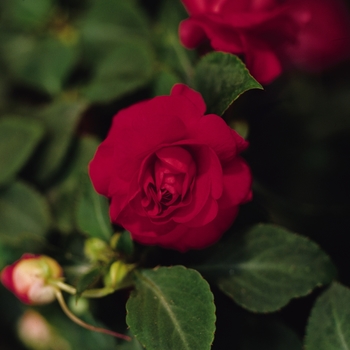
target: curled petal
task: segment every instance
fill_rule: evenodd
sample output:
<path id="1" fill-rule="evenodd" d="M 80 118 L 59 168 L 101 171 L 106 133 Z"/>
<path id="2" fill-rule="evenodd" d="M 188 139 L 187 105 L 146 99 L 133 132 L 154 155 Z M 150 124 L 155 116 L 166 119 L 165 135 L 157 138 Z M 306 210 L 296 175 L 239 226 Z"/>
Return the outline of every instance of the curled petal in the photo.
<path id="1" fill-rule="evenodd" d="M 209 198 L 204 206 L 198 215 L 197 215 L 191 220 L 187 222 L 186 221 L 186 226 L 191 228 L 194 227 L 201 227 L 206 225 L 216 218 L 216 217 L 218 213 L 218 205 L 216 200 Z"/>
<path id="2" fill-rule="evenodd" d="M 203 115 L 204 114 L 206 110 L 206 106 L 201 94 L 194 90 L 183 84 L 175 84 L 171 91 L 171 96 L 179 96 L 183 97 L 187 99 L 197 108 L 197 112 L 201 115 Z"/>
<path id="3" fill-rule="evenodd" d="M 205 32 L 200 25 L 190 19 L 186 19 L 188 20 L 183 20 L 180 24 L 179 29 L 179 33 L 180 39 L 183 45 L 187 48 L 192 49 L 198 46 L 207 39 L 207 36 Z"/>
<path id="4" fill-rule="evenodd" d="M 198 123 L 196 128 L 192 131 L 191 136 L 203 144 L 210 146 L 214 150 L 221 162 L 230 161 L 248 146 L 248 143 L 239 135 L 234 130 L 230 129 L 222 118 L 213 114 L 202 117 Z"/>

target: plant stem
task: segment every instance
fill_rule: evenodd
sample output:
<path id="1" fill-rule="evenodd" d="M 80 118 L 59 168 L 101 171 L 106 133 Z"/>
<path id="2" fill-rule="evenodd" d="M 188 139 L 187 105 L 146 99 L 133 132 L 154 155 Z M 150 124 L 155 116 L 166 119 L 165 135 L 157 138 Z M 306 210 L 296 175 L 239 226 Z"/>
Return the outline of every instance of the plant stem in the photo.
<path id="1" fill-rule="evenodd" d="M 94 326 L 86 323 L 73 314 L 69 309 L 63 297 L 62 292 L 58 289 L 55 290 L 55 291 L 57 299 L 62 309 L 67 316 L 74 322 L 82 327 L 92 331 L 98 332 L 110 335 L 124 340 L 131 341 L 131 339 L 129 336 L 125 335 L 106 329 Z"/>
<path id="2" fill-rule="evenodd" d="M 91 289 L 85 290 L 82 294 L 81 292 L 81 297 L 92 298 L 98 298 L 111 294 L 116 291 L 114 290 L 116 289 L 109 287 L 103 287 L 105 288 Z M 77 293 L 77 289 L 61 281 L 53 280 L 48 283 L 72 295 L 76 295 Z"/>

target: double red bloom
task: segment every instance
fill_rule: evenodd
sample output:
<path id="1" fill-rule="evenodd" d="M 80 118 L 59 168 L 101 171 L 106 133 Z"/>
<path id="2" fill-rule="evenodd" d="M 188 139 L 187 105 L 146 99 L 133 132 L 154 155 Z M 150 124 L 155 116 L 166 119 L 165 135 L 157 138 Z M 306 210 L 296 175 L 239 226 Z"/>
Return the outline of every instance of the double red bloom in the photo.
<path id="1" fill-rule="evenodd" d="M 94 158 L 90 164 L 90 176 L 96 190 L 111 199 L 110 214 L 112 221 L 130 231 L 133 238 L 144 244 L 155 244 L 183 251 L 193 248 L 203 248 L 217 241 L 233 222 L 237 214 L 239 205 L 250 199 L 252 178 L 249 168 L 243 159 L 237 155 L 249 145 L 218 116 L 213 114 L 205 115 L 206 106 L 200 94 L 184 85 L 179 84 L 174 87 L 170 96 L 159 96 L 147 101 L 141 102 L 121 111 L 115 116 L 109 134 L 99 147 Z"/>

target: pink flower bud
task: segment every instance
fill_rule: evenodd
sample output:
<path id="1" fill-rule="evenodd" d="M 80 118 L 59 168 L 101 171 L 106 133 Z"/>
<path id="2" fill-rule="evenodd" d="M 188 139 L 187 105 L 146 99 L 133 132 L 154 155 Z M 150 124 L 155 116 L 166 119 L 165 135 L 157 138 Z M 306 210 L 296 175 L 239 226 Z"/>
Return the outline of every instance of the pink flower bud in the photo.
<path id="1" fill-rule="evenodd" d="M 17 296 L 23 303 L 30 304 L 44 304 L 52 302 L 55 298 L 55 287 L 49 284 L 49 281 L 55 279 L 59 279 L 63 273 L 61 266 L 53 259 L 47 256 L 43 255 L 24 254 L 22 257 L 11 265 L 5 267 L 1 274 L 1 280 L 2 284 Z"/>

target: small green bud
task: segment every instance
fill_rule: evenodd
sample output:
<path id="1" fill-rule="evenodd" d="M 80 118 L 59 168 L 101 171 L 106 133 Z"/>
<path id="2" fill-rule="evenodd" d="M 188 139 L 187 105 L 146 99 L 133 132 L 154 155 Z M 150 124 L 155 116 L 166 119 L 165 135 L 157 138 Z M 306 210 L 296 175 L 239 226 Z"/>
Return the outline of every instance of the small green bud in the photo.
<path id="1" fill-rule="evenodd" d="M 104 283 L 105 282 L 106 287 L 111 287 L 116 290 L 125 287 L 130 284 L 129 283 L 130 281 L 126 278 L 129 274 L 135 267 L 137 265 L 133 264 L 126 264 L 123 262 L 119 260 L 120 261 L 115 261 L 111 266 L 109 272 L 105 277 Z"/>
<path id="2" fill-rule="evenodd" d="M 114 249 L 116 249 L 120 238 L 121 237 L 121 233 L 117 233 L 119 232 L 116 233 L 111 237 L 110 242 L 110 246 Z"/>
<path id="3" fill-rule="evenodd" d="M 114 254 L 110 246 L 104 241 L 98 238 L 90 238 L 85 241 L 84 252 L 86 256 L 87 257 L 93 262 L 102 261 L 107 263 L 113 258 L 113 254 Z"/>

